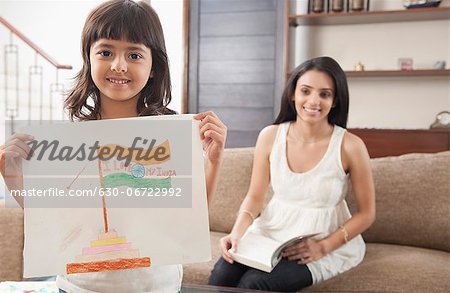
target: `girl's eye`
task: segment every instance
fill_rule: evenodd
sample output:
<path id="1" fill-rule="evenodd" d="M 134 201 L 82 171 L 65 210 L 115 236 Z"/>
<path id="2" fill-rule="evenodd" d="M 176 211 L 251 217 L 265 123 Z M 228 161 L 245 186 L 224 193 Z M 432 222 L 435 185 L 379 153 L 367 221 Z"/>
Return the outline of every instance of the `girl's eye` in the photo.
<path id="1" fill-rule="evenodd" d="M 107 51 L 102 51 L 97 54 L 101 55 L 103 57 L 109 57 L 113 54 L 111 52 Z"/>
<path id="2" fill-rule="evenodd" d="M 132 53 L 131 55 L 130 53 L 130 58 L 134 60 L 137 60 L 142 58 L 142 57 L 141 55 L 136 53 Z"/>
<path id="3" fill-rule="evenodd" d="M 309 90 L 304 88 L 305 89 L 301 89 L 301 93 L 306 94 L 308 94 Z"/>

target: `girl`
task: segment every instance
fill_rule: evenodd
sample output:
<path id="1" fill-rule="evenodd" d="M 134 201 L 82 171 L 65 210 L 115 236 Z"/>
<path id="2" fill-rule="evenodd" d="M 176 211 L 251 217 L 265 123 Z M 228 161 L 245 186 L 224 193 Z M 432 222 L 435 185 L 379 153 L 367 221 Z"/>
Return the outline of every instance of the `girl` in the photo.
<path id="1" fill-rule="evenodd" d="M 280 112 L 274 124 L 262 130 L 256 143 L 251 183 L 231 233 L 220 240 L 222 258 L 216 263 L 209 281 L 213 285 L 232 286 L 273 291 L 295 291 L 315 283 L 328 279 L 357 265 L 362 261 L 365 251 L 365 245 L 360 234 L 373 223 L 375 215 L 375 198 L 368 152 L 362 140 L 346 131 L 349 97 L 345 74 L 334 59 L 327 57 L 319 57 L 305 62 L 295 69 L 282 96 Z M 239 250 L 239 241 L 247 230 L 265 235 L 277 240 L 285 241 L 295 236 L 320 232 L 324 235 L 316 239 L 310 238 L 285 249 L 282 260 L 270 274 L 234 262 L 228 250 Z M 351 181 L 358 206 L 358 212 L 351 216 L 344 198 L 347 192 L 348 181 Z M 264 196 L 270 180 L 274 191 L 273 198 L 262 212 Z"/>
<path id="2" fill-rule="evenodd" d="M 113 0 L 101 4 L 91 12 L 86 21 L 82 35 L 82 47 L 83 67 L 76 77 L 75 84 L 65 102 L 71 120 L 87 120 L 121 118 L 150 115 L 167 115 L 176 113 L 167 107 L 171 99 L 171 88 L 168 62 L 162 28 L 158 16 L 152 8 L 144 2 L 136 2 L 129 0 Z M 57 276 L 57 286 L 65 292 L 178 292 L 181 286 L 182 272 L 182 265 L 175 265 L 150 268 Z M 200 121 L 200 133 L 206 156 L 205 170 L 208 202 L 210 201 L 215 189 L 227 132 L 226 127 L 214 113 L 207 112 L 194 116 Z M 5 166 L 6 155 L 14 156 L 12 166 L 20 166 L 20 158 L 27 158 L 29 150 L 26 142 L 33 138 L 23 134 L 16 134 L 0 148 L 1 164 Z M 18 180 L 9 180 L 5 178 L 8 188 L 18 189 Z M 20 167 L 16 168 L 20 177 Z M 5 176 L 4 167 L 1 174 Z"/>

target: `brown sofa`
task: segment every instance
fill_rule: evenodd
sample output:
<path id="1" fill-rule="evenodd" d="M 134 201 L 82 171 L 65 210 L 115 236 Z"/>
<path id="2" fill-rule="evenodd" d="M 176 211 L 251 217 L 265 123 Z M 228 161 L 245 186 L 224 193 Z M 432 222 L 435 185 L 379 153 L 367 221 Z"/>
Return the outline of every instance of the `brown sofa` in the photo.
<path id="1" fill-rule="evenodd" d="M 371 160 L 376 190 L 377 216 L 375 224 L 362 235 L 367 243 L 367 251 L 364 261 L 357 267 L 332 279 L 305 289 L 306 292 L 450 292 L 450 151 L 433 154 L 413 154 Z M 240 204 L 248 189 L 253 159 L 253 148 L 227 149 L 217 191 L 211 208 L 210 219 L 213 259 L 207 263 L 184 265 L 184 283 L 205 284 L 213 266 L 219 256 L 218 240 L 231 230 Z M 19 209 L 0 209 L 0 280 L 21 280 L 22 271 L 23 223 L 23 212 Z M 351 210 L 356 209 L 351 191 L 347 198 Z M 267 200 L 272 195 L 268 191 Z"/>
<path id="2" fill-rule="evenodd" d="M 380 158 L 371 160 L 376 191 L 377 216 L 374 225 L 362 235 L 367 244 L 366 255 L 362 263 L 355 268 L 336 277 L 302 290 L 309 292 L 450 292 L 450 151 L 433 154 L 410 154 L 397 157 Z M 231 230 L 239 207 L 248 189 L 253 159 L 253 148 L 227 149 L 217 192 L 214 198 L 210 215 L 211 236 L 213 259 L 208 263 L 184 265 L 184 283 L 206 284 L 212 267 L 220 255 L 218 244 L 219 239 Z M 349 192 L 347 201 L 352 211 L 356 209 L 353 195 Z M 270 190 L 266 196 L 267 200 L 272 196 Z"/>

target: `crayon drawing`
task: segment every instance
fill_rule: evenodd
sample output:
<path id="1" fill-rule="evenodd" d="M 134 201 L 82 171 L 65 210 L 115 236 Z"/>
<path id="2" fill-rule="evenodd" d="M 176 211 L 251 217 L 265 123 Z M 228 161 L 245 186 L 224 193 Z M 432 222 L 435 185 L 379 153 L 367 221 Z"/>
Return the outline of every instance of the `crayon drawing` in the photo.
<path id="1" fill-rule="evenodd" d="M 103 210 L 104 232 L 99 234 L 97 240 L 91 241 L 90 247 L 83 248 L 81 255 L 75 257 L 75 263 L 71 263 L 67 264 L 66 269 L 67 274 L 94 272 L 109 270 L 129 269 L 147 267 L 151 267 L 151 261 L 149 257 L 140 257 L 139 250 L 132 247 L 132 243 L 128 243 L 126 237 L 119 237 L 116 231 L 109 231 L 108 226 L 108 220 L 106 203 L 106 199 L 103 195 L 102 200 Z M 98 172 L 101 188 L 112 188 L 120 186 L 124 186 L 136 188 L 171 188 L 170 177 L 162 179 L 149 179 L 143 178 L 145 174 L 145 166 L 161 163 L 153 158 L 137 158 L 138 154 L 138 150 L 132 150 L 116 145 L 111 144 L 106 146 L 101 147 L 97 150 L 98 156 Z M 107 147 L 111 150 L 123 149 L 122 153 L 125 157 L 131 154 L 131 162 L 139 162 L 131 168 L 131 174 L 122 173 L 114 173 L 104 176 L 100 157 L 101 152 Z M 165 149 L 166 156 L 164 162 L 170 160 L 170 155 L 169 142 L 167 139 L 162 145 Z M 150 154 L 155 153 L 154 149 L 149 149 L 144 152 Z"/>
<path id="2" fill-rule="evenodd" d="M 24 221 L 24 278 L 32 277 L 154 267 L 166 265 L 208 261 L 211 256 L 203 157 L 198 122 L 193 120 L 191 114 L 178 116 L 149 117 L 46 125 L 33 125 L 22 131 L 33 135 L 37 141 L 59 142 L 55 147 L 49 144 L 47 151 L 39 150 L 44 155 L 39 159 L 35 156 L 24 162 L 24 189 L 47 191 L 47 196 L 25 198 Z M 102 195 L 98 190 L 111 189 L 118 194 Z M 61 159 L 52 159 L 51 153 L 58 154 Z M 72 159 L 77 155 L 84 159 Z"/>

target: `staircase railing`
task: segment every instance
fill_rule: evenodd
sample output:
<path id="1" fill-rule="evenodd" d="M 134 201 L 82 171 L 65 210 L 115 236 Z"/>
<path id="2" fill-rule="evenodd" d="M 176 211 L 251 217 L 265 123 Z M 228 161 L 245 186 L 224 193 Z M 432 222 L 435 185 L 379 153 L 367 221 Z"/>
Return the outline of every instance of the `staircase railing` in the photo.
<path id="1" fill-rule="evenodd" d="M 58 118 L 53 111 L 53 103 L 58 97 L 62 99 L 64 94 L 64 84 L 59 82 L 59 70 L 68 70 L 73 69 L 71 65 L 60 64 L 2 17 L 0 15 L 0 23 L 4 25 L 10 32 L 9 42 L 4 45 L 4 94 L 5 118 L 10 119 L 9 127 L 12 134 L 15 130 L 15 120 L 19 115 L 22 119 L 25 116 L 20 113 L 21 109 L 27 109 L 26 117 L 28 121 L 35 120 L 43 121 L 44 120 L 52 120 Z M 22 41 L 35 52 L 34 64 L 29 66 L 28 75 L 28 100 L 26 104 L 19 96 L 20 92 L 19 85 L 19 46 L 14 43 L 14 35 Z M 47 106 L 44 100 L 44 86 L 43 82 L 44 72 L 43 66 L 38 64 L 38 57 L 40 56 L 55 68 L 55 78 L 54 82 L 49 84 L 49 97 Z M 62 107 L 59 119 L 64 119 L 64 113 Z M 47 109 L 47 115 L 43 114 L 46 107 Z M 38 115 L 35 111 L 39 108 Z"/>

